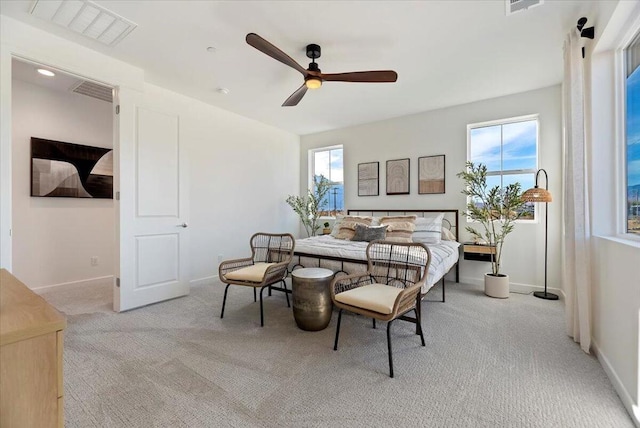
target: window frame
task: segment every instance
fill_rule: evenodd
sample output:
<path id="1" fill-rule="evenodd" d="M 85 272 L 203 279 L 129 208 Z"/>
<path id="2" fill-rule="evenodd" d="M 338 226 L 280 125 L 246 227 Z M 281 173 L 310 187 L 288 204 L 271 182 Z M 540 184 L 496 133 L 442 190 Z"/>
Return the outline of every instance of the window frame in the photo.
<path id="1" fill-rule="evenodd" d="M 614 87 L 615 97 L 617 101 L 617 114 L 615 114 L 615 121 L 616 161 L 618 173 L 616 179 L 616 223 L 615 228 L 617 236 L 624 240 L 640 243 L 640 234 L 632 233 L 628 232 L 627 201 L 628 184 L 627 143 L 627 120 L 626 108 L 627 104 L 626 75 L 626 50 L 640 33 L 640 19 L 628 28 L 624 36 L 622 37 L 614 55 Z"/>
<path id="2" fill-rule="evenodd" d="M 471 160 L 471 130 L 474 129 L 494 126 L 499 125 L 506 125 L 514 123 L 529 121 L 536 121 L 536 139 L 535 150 L 536 160 L 534 169 L 500 170 L 500 172 L 487 172 L 487 177 L 494 176 L 525 174 L 533 174 L 535 184 L 535 176 L 539 170 L 540 149 L 539 145 L 540 139 L 540 116 L 538 112 L 531 114 L 487 121 L 467 124 L 467 161 Z M 539 204 L 534 204 L 534 219 L 518 219 L 515 223 L 536 224 L 540 221 Z M 473 223 L 475 222 L 467 217 L 467 223 Z M 503 141 L 500 143 L 502 148 Z M 522 191 L 528 190 L 523 188 Z M 501 185 L 503 183 L 501 177 Z M 504 137 L 501 134 L 501 139 Z"/>
<path id="3" fill-rule="evenodd" d="M 342 149 L 343 153 L 343 179 L 342 183 L 343 187 L 342 204 L 343 208 L 345 206 L 344 175 L 344 144 L 335 144 L 335 145 L 312 148 L 308 150 L 308 164 L 309 166 L 308 171 L 307 184 L 308 188 L 313 189 L 315 185 L 314 181 L 315 171 L 315 154 L 319 152 L 329 152 L 332 150 Z M 320 216 L 319 219 L 335 219 L 335 216 Z"/>

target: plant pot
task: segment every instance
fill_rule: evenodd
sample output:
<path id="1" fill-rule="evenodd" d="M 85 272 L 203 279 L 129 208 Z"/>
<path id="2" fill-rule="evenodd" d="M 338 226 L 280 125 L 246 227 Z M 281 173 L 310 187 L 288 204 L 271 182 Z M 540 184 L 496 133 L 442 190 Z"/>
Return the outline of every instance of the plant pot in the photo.
<path id="1" fill-rule="evenodd" d="M 324 228 L 323 230 L 323 234 L 326 235 L 331 233 L 331 229 L 329 228 Z"/>
<path id="2" fill-rule="evenodd" d="M 496 298 L 509 298 L 509 276 L 504 274 L 495 275 L 486 273 L 484 279 L 485 277 L 485 295 Z"/>

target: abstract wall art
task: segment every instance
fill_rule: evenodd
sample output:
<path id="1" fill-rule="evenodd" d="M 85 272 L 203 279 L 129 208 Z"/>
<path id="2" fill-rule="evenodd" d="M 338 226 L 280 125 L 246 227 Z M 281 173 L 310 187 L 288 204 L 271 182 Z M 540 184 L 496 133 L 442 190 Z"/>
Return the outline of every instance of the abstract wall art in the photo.
<path id="1" fill-rule="evenodd" d="M 31 142 L 31 196 L 50 197 L 96 198 L 113 198 L 113 149 L 88 146 L 32 137 Z"/>
<path id="2" fill-rule="evenodd" d="M 419 194 L 441 194 L 445 193 L 445 155 L 438 155 L 418 158 L 418 184 Z"/>
<path id="3" fill-rule="evenodd" d="M 358 164 L 358 196 L 379 196 L 379 162 L 370 162 L 368 163 L 364 163 Z"/>
<path id="4" fill-rule="evenodd" d="M 387 195 L 395 195 L 408 194 L 410 193 L 409 182 L 409 178 L 410 158 L 404 159 L 392 160 L 386 161 L 386 181 Z"/>

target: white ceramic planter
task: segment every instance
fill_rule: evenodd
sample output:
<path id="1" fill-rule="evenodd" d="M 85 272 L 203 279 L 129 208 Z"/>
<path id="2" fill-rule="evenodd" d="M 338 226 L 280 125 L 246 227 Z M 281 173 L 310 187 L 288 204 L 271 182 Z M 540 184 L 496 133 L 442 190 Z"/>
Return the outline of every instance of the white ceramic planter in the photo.
<path id="1" fill-rule="evenodd" d="M 503 276 L 494 276 L 491 274 L 485 274 L 485 295 L 496 298 L 509 298 L 509 275 L 500 274 Z"/>

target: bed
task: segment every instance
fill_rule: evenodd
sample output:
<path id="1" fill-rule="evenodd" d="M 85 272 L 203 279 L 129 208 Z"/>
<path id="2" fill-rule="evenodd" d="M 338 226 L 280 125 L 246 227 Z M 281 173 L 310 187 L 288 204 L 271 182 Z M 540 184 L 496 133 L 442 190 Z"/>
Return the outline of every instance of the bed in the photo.
<path id="1" fill-rule="evenodd" d="M 369 242 L 360 242 L 338 239 L 330 235 L 324 235 L 309 238 L 297 239 L 295 245 L 294 258 L 290 267 L 291 270 L 300 267 L 321 267 L 330 269 L 337 273 L 349 274 L 366 271 L 367 263 L 365 250 Z M 414 215 L 418 217 L 430 218 L 439 214 L 443 213 L 442 227 L 450 230 L 455 240 L 443 240 L 439 243 L 431 243 L 427 244 L 431 254 L 431 260 L 426 281 L 421 291 L 422 297 L 438 282 L 442 282 L 442 301 L 445 302 L 445 275 L 455 269 L 455 282 L 459 281 L 459 262 L 460 249 L 458 229 L 458 210 L 444 209 L 442 210 L 347 210 L 347 216 L 366 216 L 373 217 Z"/>

